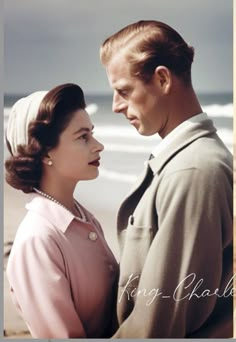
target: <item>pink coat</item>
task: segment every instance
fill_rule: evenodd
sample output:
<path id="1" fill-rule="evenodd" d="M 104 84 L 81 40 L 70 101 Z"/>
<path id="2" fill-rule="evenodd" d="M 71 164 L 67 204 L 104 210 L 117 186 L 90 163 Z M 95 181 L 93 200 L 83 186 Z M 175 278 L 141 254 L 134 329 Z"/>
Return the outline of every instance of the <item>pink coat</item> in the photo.
<path id="1" fill-rule="evenodd" d="M 117 263 L 105 240 L 100 224 L 88 211 L 84 209 L 89 221 L 85 223 L 61 206 L 37 194 L 31 194 L 30 199 L 26 206 L 28 212 L 20 225 L 16 235 L 7 266 L 7 276 L 10 284 L 11 294 L 14 302 L 21 314 L 34 338 L 57 338 L 102 337 L 110 323 L 109 318 L 111 317 L 113 294 L 118 271 Z M 91 232 L 97 233 L 91 236 Z"/>

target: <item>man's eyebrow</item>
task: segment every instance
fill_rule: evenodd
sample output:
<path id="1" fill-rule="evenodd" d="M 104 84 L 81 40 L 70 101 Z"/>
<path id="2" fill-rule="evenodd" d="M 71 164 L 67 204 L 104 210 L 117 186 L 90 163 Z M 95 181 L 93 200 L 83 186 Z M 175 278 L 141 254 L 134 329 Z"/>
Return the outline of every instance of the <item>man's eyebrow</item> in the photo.
<path id="1" fill-rule="evenodd" d="M 74 132 L 73 131 L 73 135 L 78 134 L 84 132 L 90 132 L 94 129 L 94 125 L 92 125 L 91 129 L 87 127 L 82 127 L 77 130 Z"/>
<path id="2" fill-rule="evenodd" d="M 130 87 L 130 85 L 124 82 L 120 82 L 122 83 L 118 83 L 115 85 L 115 89 L 119 90 L 119 89 L 123 90 L 124 89 L 129 89 Z"/>

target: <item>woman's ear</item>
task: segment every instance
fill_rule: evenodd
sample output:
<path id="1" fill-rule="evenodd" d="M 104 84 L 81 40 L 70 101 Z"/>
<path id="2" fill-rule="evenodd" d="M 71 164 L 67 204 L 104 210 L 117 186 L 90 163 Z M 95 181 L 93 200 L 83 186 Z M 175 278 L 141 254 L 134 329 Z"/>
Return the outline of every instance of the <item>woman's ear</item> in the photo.
<path id="1" fill-rule="evenodd" d="M 154 75 L 156 83 L 159 87 L 163 94 L 169 94 L 172 84 L 172 75 L 170 71 L 167 67 L 163 66 L 159 66 L 155 68 Z"/>
<path id="2" fill-rule="evenodd" d="M 42 163 L 48 166 L 52 166 L 53 164 L 53 162 L 50 156 L 48 154 L 42 158 Z"/>

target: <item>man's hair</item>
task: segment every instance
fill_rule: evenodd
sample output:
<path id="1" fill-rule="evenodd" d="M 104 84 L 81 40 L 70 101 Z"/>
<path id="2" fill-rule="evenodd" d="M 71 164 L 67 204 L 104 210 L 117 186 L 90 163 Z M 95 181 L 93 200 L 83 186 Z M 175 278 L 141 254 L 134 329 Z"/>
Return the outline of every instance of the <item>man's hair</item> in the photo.
<path id="1" fill-rule="evenodd" d="M 131 75 L 140 79 L 144 82 L 150 82 L 156 67 L 161 65 L 166 67 L 187 84 L 191 84 L 191 65 L 193 61 L 194 53 L 194 48 L 188 45 L 183 39 L 178 32 L 166 24 L 158 21 L 139 21 L 125 27 L 105 40 L 101 47 L 100 54 L 101 61 L 103 65 L 107 65 L 115 54 L 124 53 L 130 66 Z"/>
<path id="2" fill-rule="evenodd" d="M 58 145 L 60 135 L 65 129 L 73 117 L 75 110 L 84 109 L 86 105 L 82 89 L 76 84 L 67 83 L 58 86 L 49 91 L 43 99 L 40 105 L 36 119 L 30 122 L 28 128 L 28 133 L 29 141 L 27 145 L 18 145 L 17 155 L 13 155 L 7 159 L 5 163 L 6 173 L 6 180 L 8 184 L 17 189 L 21 190 L 26 193 L 32 192 L 33 187 L 39 187 L 42 174 L 42 159 L 50 150 Z M 12 154 L 9 142 L 6 139 L 6 143 L 10 153 Z"/>

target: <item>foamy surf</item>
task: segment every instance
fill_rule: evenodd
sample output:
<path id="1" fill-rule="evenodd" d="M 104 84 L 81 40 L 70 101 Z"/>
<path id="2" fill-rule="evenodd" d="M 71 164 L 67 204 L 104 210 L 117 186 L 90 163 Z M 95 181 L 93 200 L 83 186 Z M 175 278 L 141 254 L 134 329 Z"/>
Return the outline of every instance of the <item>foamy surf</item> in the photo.
<path id="1" fill-rule="evenodd" d="M 209 115 L 211 117 L 222 117 L 233 118 L 233 104 L 231 103 L 223 105 L 215 104 L 204 106 L 202 107 L 203 111 Z"/>
<path id="2" fill-rule="evenodd" d="M 100 169 L 99 167 L 99 176 L 103 178 L 109 179 L 109 180 L 122 182 L 129 183 L 134 183 L 138 176 L 137 174 L 129 174 L 125 173 L 117 172 L 111 170 L 107 170 L 107 169 L 101 167 Z"/>
<path id="3" fill-rule="evenodd" d="M 203 106 L 202 107 L 203 111 L 207 113 L 209 116 L 216 117 L 222 117 L 233 118 L 233 106 L 232 102 L 227 104 L 222 105 L 218 104 L 214 104 Z M 98 112 L 99 108 L 99 106 L 95 103 L 90 103 L 86 108 L 86 109 L 90 115 L 92 115 Z M 5 107 L 4 110 L 4 117 L 8 117 L 11 107 Z"/>
<path id="4" fill-rule="evenodd" d="M 95 114 L 98 110 L 98 105 L 95 103 L 90 103 L 92 104 L 88 104 L 86 108 L 85 108 L 89 115 L 91 115 Z M 4 110 L 4 118 L 7 118 L 8 117 L 11 110 L 11 107 L 5 107 Z"/>
<path id="5" fill-rule="evenodd" d="M 89 115 L 93 115 L 94 114 L 98 111 L 98 105 L 96 103 L 92 103 L 90 104 L 86 107 L 86 111 L 87 111 Z"/>
<path id="6" fill-rule="evenodd" d="M 95 103 L 90 103 L 86 108 L 89 115 L 96 115 L 97 123 L 94 131 L 95 137 L 99 139 L 105 146 L 104 156 L 104 160 L 106 160 L 105 167 L 100 167 L 100 176 L 104 179 L 126 184 L 135 182 L 140 172 L 138 168 L 144 162 L 146 157 L 143 154 L 149 155 L 153 149 L 161 140 L 158 134 L 148 137 L 139 135 L 135 128 L 126 123 L 123 125 L 116 125 L 112 124 L 108 125 L 99 124 L 99 106 Z M 204 106 L 203 111 L 207 113 L 214 120 L 215 117 L 228 120 L 233 118 L 233 104 L 220 105 L 215 104 Z M 218 127 L 217 133 L 232 153 L 233 149 L 233 122 L 232 124 L 232 128 Z M 122 153 L 123 162 L 126 163 L 130 160 L 130 156 L 132 153 L 134 159 L 127 173 L 123 171 L 118 162 L 116 153 Z M 10 107 L 4 107 L 4 130 L 11 109 Z M 107 121 L 112 123 L 112 114 L 107 113 Z M 110 157 L 109 153 L 114 153 L 115 158 L 114 160 Z M 136 164 L 138 160 L 137 173 L 131 172 L 136 170 Z M 106 151 L 108 153 L 105 158 Z"/>

